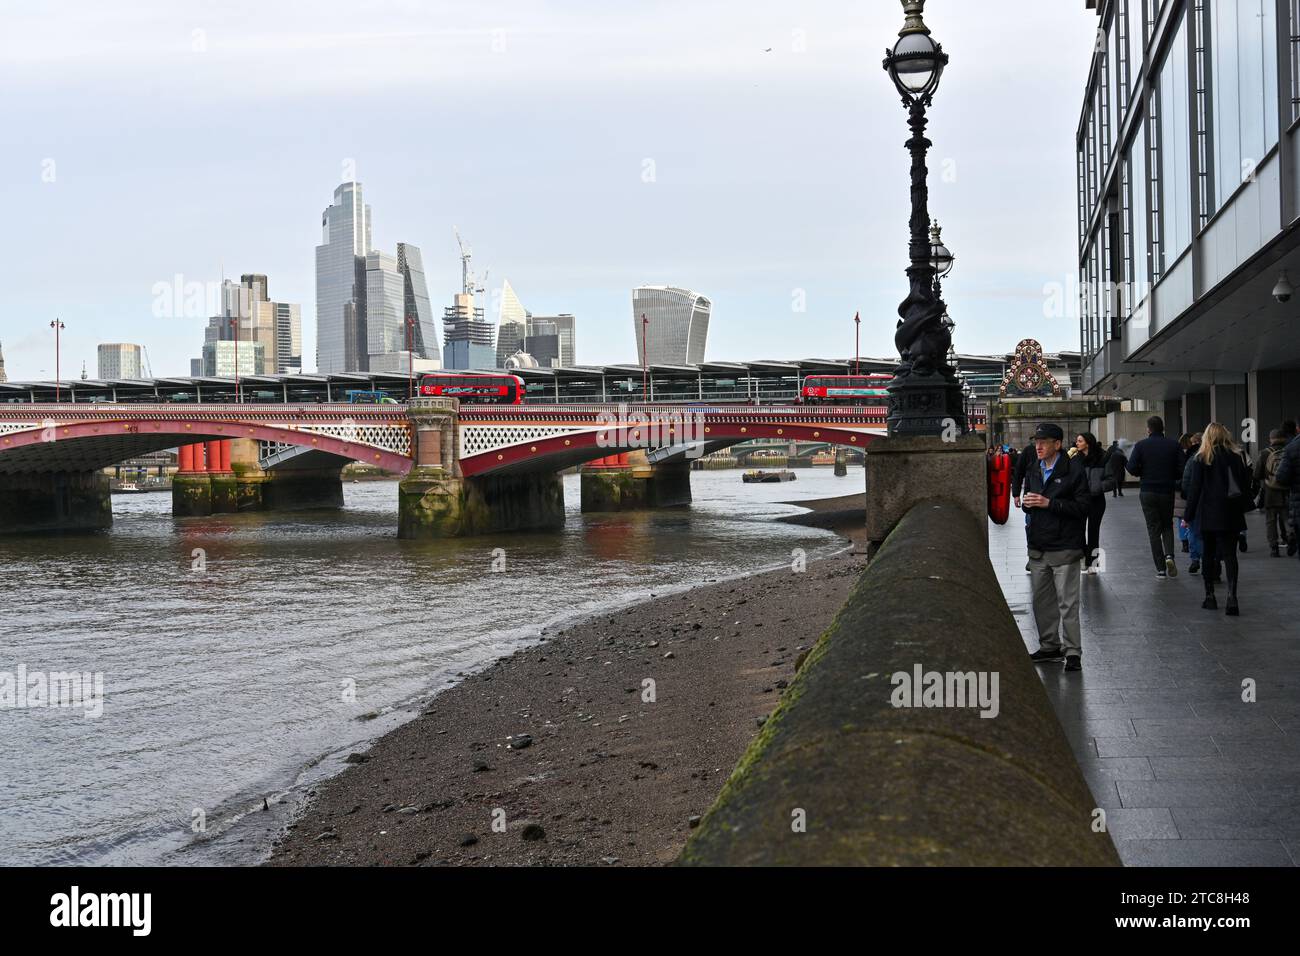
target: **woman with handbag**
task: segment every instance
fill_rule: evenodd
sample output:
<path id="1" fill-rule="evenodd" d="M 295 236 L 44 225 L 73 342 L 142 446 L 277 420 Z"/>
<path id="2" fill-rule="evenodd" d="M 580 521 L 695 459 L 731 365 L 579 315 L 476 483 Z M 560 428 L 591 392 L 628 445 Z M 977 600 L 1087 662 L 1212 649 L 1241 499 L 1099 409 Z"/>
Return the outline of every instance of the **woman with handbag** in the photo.
<path id="1" fill-rule="evenodd" d="M 1099 543 L 1100 525 L 1106 509 L 1106 495 L 1116 487 L 1114 474 L 1109 459 L 1109 454 L 1101 448 L 1095 436 L 1090 431 L 1077 435 L 1071 457 L 1072 467 L 1081 468 L 1085 474 L 1090 497 L 1090 506 L 1086 524 L 1085 568 L 1083 573 L 1093 575 L 1099 573 Z"/>
<path id="2" fill-rule="evenodd" d="M 1210 424 L 1204 433 L 1200 448 L 1191 464 L 1186 513 L 1189 523 L 1198 522 L 1204 549 L 1202 574 L 1205 584 L 1205 598 L 1202 608 L 1217 609 L 1215 587 L 1220 561 L 1225 567 L 1228 589 L 1226 615 L 1239 615 L 1238 596 L 1239 563 L 1237 552 L 1241 534 L 1246 529 L 1245 514 L 1248 508 L 1251 477 L 1227 428 L 1218 422 Z"/>

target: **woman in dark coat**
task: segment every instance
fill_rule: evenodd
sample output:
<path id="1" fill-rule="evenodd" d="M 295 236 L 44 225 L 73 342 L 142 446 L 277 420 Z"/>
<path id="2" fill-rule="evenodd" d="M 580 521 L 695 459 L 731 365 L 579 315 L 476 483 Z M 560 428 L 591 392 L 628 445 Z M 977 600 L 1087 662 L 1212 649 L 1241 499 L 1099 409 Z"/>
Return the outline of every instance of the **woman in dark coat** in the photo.
<path id="1" fill-rule="evenodd" d="M 1083 470 L 1090 495 L 1090 507 L 1086 523 L 1085 574 L 1098 574 L 1098 567 L 1100 526 L 1106 510 L 1106 493 L 1114 489 L 1115 484 L 1108 453 L 1100 447 L 1094 434 L 1086 432 L 1076 436 L 1072 466 Z"/>
<path id="2" fill-rule="evenodd" d="M 1202 573 L 1205 584 L 1205 598 L 1202 608 L 1217 609 L 1215 586 L 1219 563 L 1223 561 L 1228 583 L 1227 615 L 1236 616 L 1239 612 L 1237 596 L 1239 567 L 1237 549 L 1240 535 L 1246 528 L 1245 513 L 1249 503 L 1250 475 L 1227 428 L 1219 423 L 1212 423 L 1204 433 L 1200 448 L 1191 463 L 1187 494 L 1186 519 L 1189 523 L 1198 522 L 1204 549 Z"/>

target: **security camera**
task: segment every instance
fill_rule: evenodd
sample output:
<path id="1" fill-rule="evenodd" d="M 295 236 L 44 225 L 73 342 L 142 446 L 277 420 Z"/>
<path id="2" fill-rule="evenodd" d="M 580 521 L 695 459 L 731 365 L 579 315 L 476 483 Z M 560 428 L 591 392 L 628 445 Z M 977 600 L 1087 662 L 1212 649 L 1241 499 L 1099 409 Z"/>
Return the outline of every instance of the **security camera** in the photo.
<path id="1" fill-rule="evenodd" d="M 1286 303 L 1291 299 L 1294 292 L 1293 287 L 1289 281 L 1286 271 L 1283 271 L 1273 289 L 1272 293 L 1275 299 L 1281 303 Z"/>

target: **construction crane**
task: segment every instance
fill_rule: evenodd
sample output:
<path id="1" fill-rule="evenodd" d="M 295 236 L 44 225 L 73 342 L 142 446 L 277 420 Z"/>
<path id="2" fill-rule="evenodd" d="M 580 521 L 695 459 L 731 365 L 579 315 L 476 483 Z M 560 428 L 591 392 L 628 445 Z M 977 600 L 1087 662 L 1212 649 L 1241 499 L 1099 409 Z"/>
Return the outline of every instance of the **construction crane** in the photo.
<path id="1" fill-rule="evenodd" d="M 453 226 L 453 230 L 460 252 L 460 256 L 462 263 L 462 293 L 468 295 L 473 295 L 475 291 L 474 286 L 474 278 L 470 271 L 470 263 L 472 256 L 472 251 L 466 246 L 461 237 L 457 227 Z"/>

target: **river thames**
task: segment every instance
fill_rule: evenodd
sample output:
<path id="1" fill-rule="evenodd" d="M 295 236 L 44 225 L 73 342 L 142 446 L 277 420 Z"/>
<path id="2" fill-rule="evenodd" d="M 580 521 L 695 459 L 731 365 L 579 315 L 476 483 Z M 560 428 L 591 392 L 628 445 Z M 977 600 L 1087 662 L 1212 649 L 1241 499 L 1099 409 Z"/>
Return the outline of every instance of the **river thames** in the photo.
<path id="1" fill-rule="evenodd" d="M 0 537 L 0 575 L 6 584 L 0 632 L 0 674 L 70 672 L 103 675 L 102 711 L 51 706 L 6 707 L 0 714 L 0 864 L 115 864 L 247 862 L 259 859 L 264 837 L 240 822 L 266 798 L 292 798 L 338 768 L 344 755 L 412 715 L 436 690 L 582 616 L 718 579 L 788 564 L 797 548 L 814 560 L 844 546 L 832 533 L 773 521 L 802 509 L 781 503 L 861 492 L 861 468 L 838 480 L 828 468 L 801 470 L 795 483 L 742 485 L 740 471 L 694 472 L 692 507 L 625 514 L 581 515 L 577 475 L 564 478 L 568 515 L 564 532 L 416 543 L 396 539 L 396 487 L 394 482 L 346 483 L 344 510 L 174 519 L 168 494 L 114 496 L 114 529 L 98 536 Z"/>

